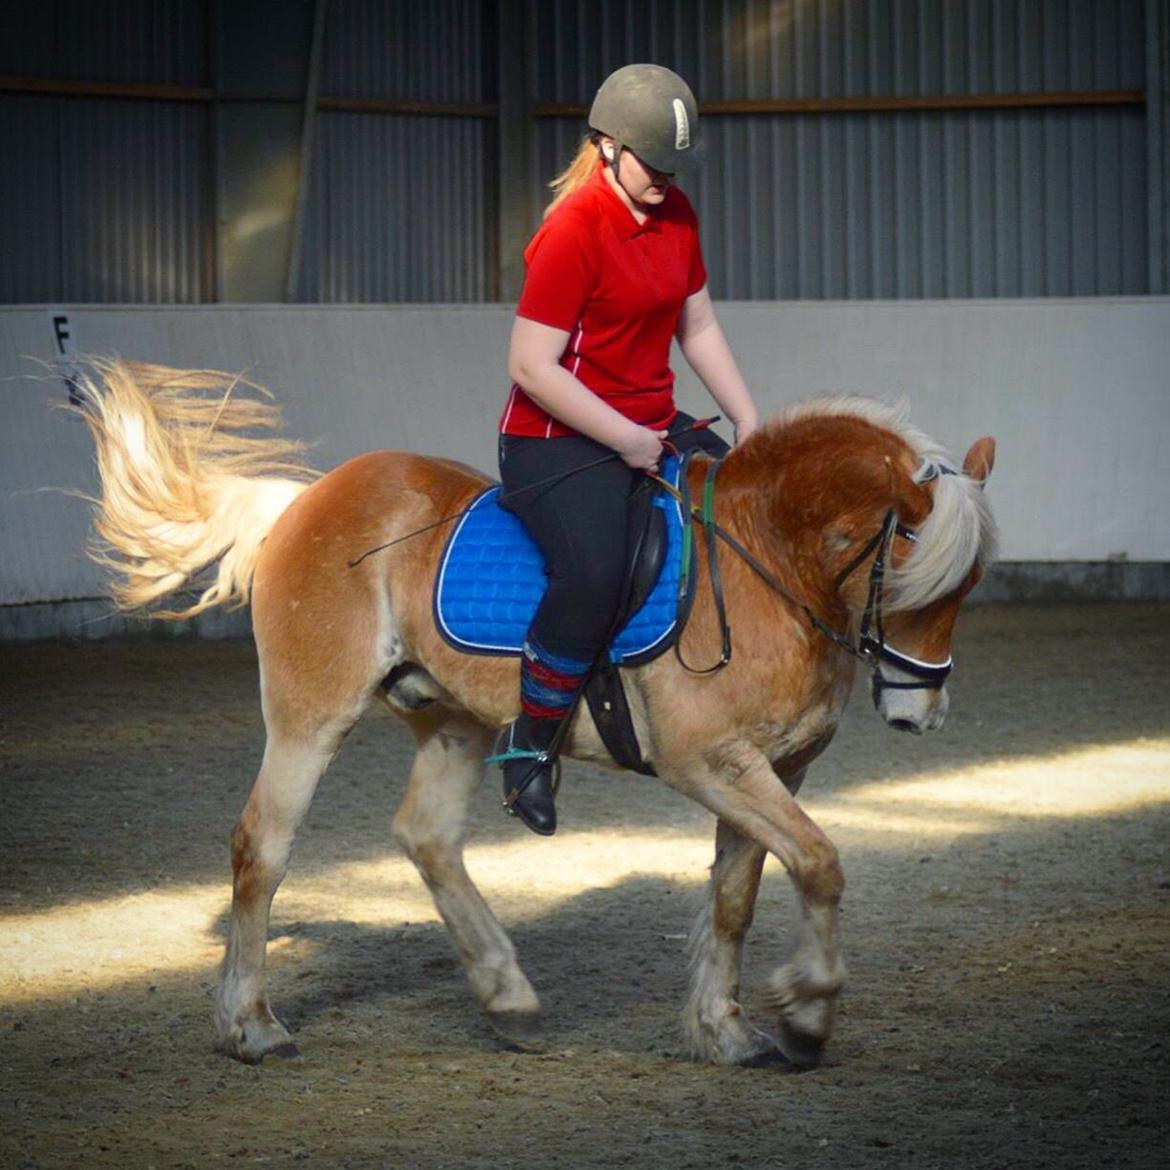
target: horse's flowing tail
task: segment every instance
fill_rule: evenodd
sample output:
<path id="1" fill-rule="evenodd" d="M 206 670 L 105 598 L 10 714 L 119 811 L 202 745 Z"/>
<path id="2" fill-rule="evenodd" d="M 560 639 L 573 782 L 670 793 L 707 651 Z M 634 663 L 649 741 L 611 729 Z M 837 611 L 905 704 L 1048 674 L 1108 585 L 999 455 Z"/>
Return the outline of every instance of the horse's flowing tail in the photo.
<path id="1" fill-rule="evenodd" d="M 198 598 L 184 609 L 150 610 L 152 617 L 185 619 L 216 605 L 246 605 L 261 545 L 278 517 L 316 474 L 302 460 L 303 445 L 291 440 L 245 432 L 277 429 L 282 423 L 279 408 L 246 391 L 269 392 L 241 377 L 208 370 L 182 370 L 118 360 L 92 359 L 81 379 L 79 408 L 95 440 L 102 489 L 91 556 L 114 573 L 110 594 L 121 609 L 140 609 L 180 589 L 207 568 L 215 573 Z"/>

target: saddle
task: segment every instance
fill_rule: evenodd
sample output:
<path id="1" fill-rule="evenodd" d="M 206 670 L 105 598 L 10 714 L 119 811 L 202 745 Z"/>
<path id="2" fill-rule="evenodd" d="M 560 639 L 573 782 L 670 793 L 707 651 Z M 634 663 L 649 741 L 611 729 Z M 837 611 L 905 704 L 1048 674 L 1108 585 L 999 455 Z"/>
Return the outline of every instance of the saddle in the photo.
<path id="1" fill-rule="evenodd" d="M 605 745 L 618 766 L 650 775 L 656 774 L 641 754 L 618 667 L 647 663 L 673 646 L 688 618 L 694 591 L 693 565 L 683 566 L 683 524 L 688 523 L 676 499 L 648 477 L 631 498 L 627 547 L 632 551 L 622 591 L 623 602 L 606 652 L 599 656 L 582 691 Z M 443 638 L 460 652 L 519 656 L 528 627 L 545 588 L 543 556 L 519 519 L 499 505 L 498 484 L 475 498 L 448 539 L 436 579 L 433 607 L 436 625 Z M 671 437 L 681 453 L 663 461 L 662 478 L 676 489 L 691 457 L 698 449 L 720 455 L 728 449 L 720 438 L 701 427 Z"/>
<path id="2" fill-rule="evenodd" d="M 463 513 L 444 550 L 435 583 L 434 612 L 437 629 L 449 644 L 465 653 L 520 655 L 530 622 L 547 586 L 543 556 L 519 518 L 499 505 L 500 488 L 495 485 L 477 496 Z M 678 581 L 682 558 L 682 519 L 678 503 L 649 480 L 631 498 L 629 547 L 637 554 L 623 589 L 623 615 L 610 640 L 607 656 L 619 665 L 634 665 L 651 660 L 671 645 L 678 618 Z M 670 460 L 662 478 L 673 485 L 679 474 L 677 462 Z"/>

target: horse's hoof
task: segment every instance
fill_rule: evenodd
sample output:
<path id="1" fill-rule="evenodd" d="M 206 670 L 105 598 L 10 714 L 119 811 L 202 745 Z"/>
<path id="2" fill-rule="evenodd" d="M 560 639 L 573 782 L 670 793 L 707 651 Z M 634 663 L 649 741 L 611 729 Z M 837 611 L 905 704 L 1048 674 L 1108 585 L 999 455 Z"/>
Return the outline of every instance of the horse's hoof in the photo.
<path id="1" fill-rule="evenodd" d="M 256 1065 L 261 1064 L 265 1056 L 271 1054 L 285 1058 L 299 1057 L 300 1053 L 287 1028 L 274 1018 L 269 1022 L 264 1023 L 250 1022 L 236 1029 L 223 1041 L 223 1049 L 231 1056 L 245 1064 Z"/>
<path id="2" fill-rule="evenodd" d="M 690 1053 L 692 1059 L 727 1067 L 759 1068 L 789 1061 L 778 1043 L 771 1035 L 751 1024 L 739 1007 L 715 1020 L 708 1019 L 702 1024 L 696 1019 L 689 1021 Z"/>
<path id="3" fill-rule="evenodd" d="M 516 1011 L 486 1012 L 489 1024 L 495 1034 L 509 1050 L 526 1053 L 542 1053 L 545 1049 L 542 1037 L 542 1020 L 540 1014 Z"/>
<path id="4" fill-rule="evenodd" d="M 819 1065 L 824 1051 L 825 1040 L 794 1028 L 784 1021 L 780 1022 L 778 1048 L 782 1058 L 796 1068 L 802 1070 L 812 1069 Z"/>
<path id="5" fill-rule="evenodd" d="M 762 1041 L 755 1049 L 744 1054 L 735 1062 L 738 1067 L 747 1068 L 763 1068 L 779 1065 L 789 1066 L 793 1063 L 785 1053 L 779 1044 L 769 1037 L 764 1037 Z"/>
<path id="6" fill-rule="evenodd" d="M 772 1007 L 779 1013 L 777 1036 L 779 1046 L 788 1060 L 799 1069 L 813 1069 L 820 1063 L 825 1045 L 832 1032 L 835 1015 L 836 999 L 843 981 L 843 972 L 834 980 L 823 979 L 813 986 L 790 966 L 776 973 L 770 982 L 768 997 Z"/>

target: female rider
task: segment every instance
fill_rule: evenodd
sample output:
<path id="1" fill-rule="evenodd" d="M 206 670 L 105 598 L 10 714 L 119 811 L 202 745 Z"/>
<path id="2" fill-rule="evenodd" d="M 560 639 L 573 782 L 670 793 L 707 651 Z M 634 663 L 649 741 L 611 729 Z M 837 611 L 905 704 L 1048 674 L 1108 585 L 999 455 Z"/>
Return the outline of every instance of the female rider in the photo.
<path id="1" fill-rule="evenodd" d="M 539 834 L 556 831 L 552 750 L 558 729 L 610 636 L 625 572 L 628 499 L 646 472 L 656 472 L 669 429 L 680 426 L 668 356 L 672 339 L 735 428 L 737 444 L 757 426 L 757 412 L 712 308 L 693 209 L 673 177 L 696 158 L 698 119 L 696 100 L 681 77 L 661 66 L 634 63 L 612 73 L 599 88 L 589 114 L 590 131 L 572 163 L 551 185 L 556 193 L 525 253 L 527 271 L 511 338 L 508 371 L 514 383 L 499 425 L 502 503 L 521 518 L 545 556 L 549 585 L 526 636 L 521 665 L 521 713 L 496 746 L 509 810 Z"/>

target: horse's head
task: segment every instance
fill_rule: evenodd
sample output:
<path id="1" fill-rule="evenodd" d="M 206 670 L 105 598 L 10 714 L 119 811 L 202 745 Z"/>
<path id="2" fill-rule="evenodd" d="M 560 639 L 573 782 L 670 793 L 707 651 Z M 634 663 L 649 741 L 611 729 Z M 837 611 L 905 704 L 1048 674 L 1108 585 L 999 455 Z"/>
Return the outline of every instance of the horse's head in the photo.
<path id="1" fill-rule="evenodd" d="M 960 603 L 979 581 L 994 548 L 994 525 L 982 491 L 994 462 L 995 440 L 983 437 L 971 446 L 959 471 L 922 434 L 903 428 L 901 435 L 910 448 L 881 455 L 888 487 L 877 509 L 871 490 L 868 514 L 869 533 L 855 531 L 837 541 L 852 550 L 833 578 L 840 598 L 854 619 L 858 650 L 872 668 L 872 696 L 876 709 L 890 726 L 918 734 L 942 726 L 950 703 L 945 684 L 951 668 L 951 639 Z M 861 522 L 856 509 L 847 511 L 852 528 Z"/>
<path id="2" fill-rule="evenodd" d="M 736 525 L 761 548 L 767 528 L 775 539 L 768 567 L 740 543 L 729 541 L 775 592 L 799 609 L 826 640 L 871 666 L 875 707 L 890 726 L 918 733 L 940 727 L 947 712 L 951 638 L 960 603 L 977 583 L 994 552 L 995 526 L 982 489 L 994 463 L 994 439 L 978 439 L 959 468 L 941 447 L 906 421 L 903 411 L 873 400 L 842 396 L 793 405 L 775 417 L 729 456 L 723 483 Z"/>

